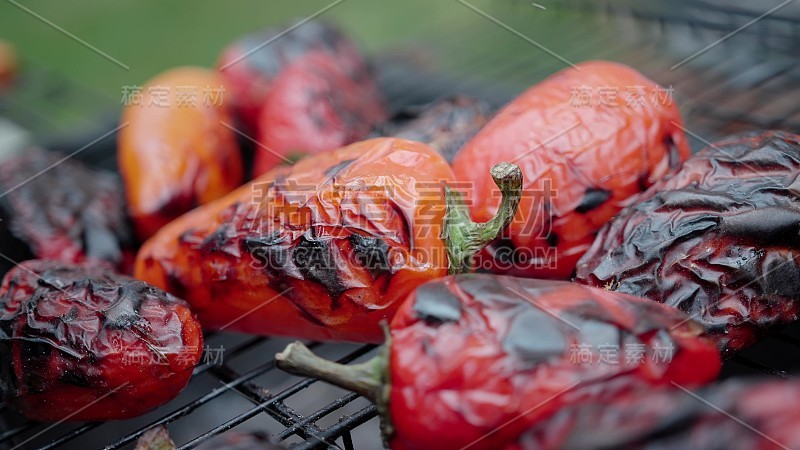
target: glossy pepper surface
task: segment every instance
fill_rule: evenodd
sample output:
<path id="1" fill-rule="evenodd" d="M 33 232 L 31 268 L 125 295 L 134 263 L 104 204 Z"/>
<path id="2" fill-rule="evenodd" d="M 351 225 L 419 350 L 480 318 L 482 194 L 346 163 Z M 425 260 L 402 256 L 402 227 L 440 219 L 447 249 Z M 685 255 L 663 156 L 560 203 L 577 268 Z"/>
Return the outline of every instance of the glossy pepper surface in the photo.
<path id="1" fill-rule="evenodd" d="M 7 274 L 0 289 L 0 345 L 2 388 L 6 401 L 30 419 L 44 421 L 94 421 L 131 418 L 142 414 L 174 398 L 186 385 L 203 350 L 203 338 L 199 324 L 186 303 L 146 283 L 113 273 L 107 266 L 90 264 L 72 265 L 53 261 L 31 260 L 21 264 Z"/>
<path id="2" fill-rule="evenodd" d="M 441 99 L 426 105 L 408 108 L 395 115 L 390 122 L 379 127 L 379 134 L 387 136 L 391 136 L 426 143 L 440 153 L 450 163 L 462 147 L 471 138 L 490 120 L 492 113 L 491 107 L 483 101 L 463 95 L 458 95 Z"/>
<path id="3" fill-rule="evenodd" d="M 65 159 L 65 155 L 38 148 L 31 148 L 0 164 L 0 252 L 14 262 L 34 258 L 51 259 L 69 263 L 89 261 L 111 263 L 119 270 L 129 270 L 134 258 L 133 237 L 126 218 L 123 188 L 119 179 L 112 173 L 93 169 L 74 159 Z M 0 270 L 4 273 L 13 266 L 13 262 L 3 258 L 0 262 Z"/>
<path id="4" fill-rule="evenodd" d="M 144 240 L 173 219 L 197 206 L 218 198 L 239 186 L 243 176 L 242 158 L 236 140 L 235 125 L 225 102 L 225 87 L 216 73 L 207 69 L 192 67 L 180 67 L 163 73 L 152 79 L 143 87 L 139 97 L 131 93 L 122 114 L 118 143 L 118 163 L 125 185 L 128 207 L 138 238 Z"/>
<path id="5" fill-rule="evenodd" d="M 261 175 L 278 164 L 293 162 L 303 156 L 336 149 L 367 137 L 375 124 L 385 120 L 387 113 L 379 92 L 369 73 L 364 69 L 354 72 L 343 66 L 341 60 L 327 52 L 320 51 L 309 53 L 286 67 L 274 81 L 265 97 L 258 123 L 258 141 L 254 161 L 254 175 Z"/>
<path id="6" fill-rule="evenodd" d="M 530 88 L 502 109 L 454 158 L 453 167 L 457 180 L 474 182 L 471 210 L 474 220 L 484 220 L 495 212 L 498 197 L 484 171 L 500 160 L 519 164 L 526 180 L 520 210 L 508 230 L 506 238 L 490 248 L 482 265 L 496 272 L 541 278 L 569 279 L 578 259 L 590 246 L 598 230 L 625 206 L 630 197 L 644 190 L 680 164 L 690 153 L 681 125 L 679 111 L 666 90 L 629 67 L 616 63 L 595 61 L 568 68 Z"/>
<path id="7" fill-rule="evenodd" d="M 390 339 L 378 357 L 360 365 L 345 366 L 319 359 L 298 342 L 276 357 L 278 367 L 293 373 L 321 378 L 374 399 L 382 413 L 385 434 L 392 449 L 497 449 L 514 443 L 521 433 L 565 407 L 597 399 L 612 398 L 635 387 L 669 385 L 673 382 L 691 386 L 708 382 L 716 376 L 722 363 L 712 341 L 704 336 L 702 328 L 679 311 L 654 302 L 562 281 L 534 280 L 484 274 L 468 274 L 436 280 L 418 287 L 408 298 L 391 323 Z M 671 349 L 668 354 L 658 354 L 662 349 Z"/>
<path id="8" fill-rule="evenodd" d="M 515 445 L 510 446 L 507 450 L 608 450 L 612 449 L 655 450 L 679 449 L 684 450 L 772 450 L 800 448 L 800 385 L 797 381 L 735 380 L 704 388 L 696 392 L 674 387 L 632 391 L 615 398 L 561 409 L 550 419 L 535 426 L 523 434 Z"/>
<path id="9" fill-rule="evenodd" d="M 767 329 L 794 321 L 800 311 L 800 261 L 798 257 L 800 226 L 800 205 L 797 201 L 798 179 L 800 172 L 800 136 L 781 132 L 766 131 L 734 136 L 718 142 L 690 158 L 674 176 L 657 183 L 603 228 L 594 244 L 578 264 L 575 281 L 655 300 L 683 310 L 704 326 L 726 356 L 754 342 Z"/>
<path id="10" fill-rule="evenodd" d="M 447 201 L 448 184 L 453 177 L 450 167 L 438 153 L 423 144 L 399 139 L 377 138 L 301 160 L 295 166 L 278 168 L 218 201 L 195 210 L 168 225 L 143 246 L 137 258 L 135 276 L 188 300 L 206 327 L 229 329 L 258 334 L 295 336 L 304 338 L 381 342 L 382 336 L 378 322 L 392 317 L 401 300 L 418 284 L 467 267 L 470 257 L 505 227 L 516 209 L 521 179 L 517 166 L 500 165 L 492 171 L 507 195 L 501 213 L 487 224 L 473 224 L 456 193 Z"/>

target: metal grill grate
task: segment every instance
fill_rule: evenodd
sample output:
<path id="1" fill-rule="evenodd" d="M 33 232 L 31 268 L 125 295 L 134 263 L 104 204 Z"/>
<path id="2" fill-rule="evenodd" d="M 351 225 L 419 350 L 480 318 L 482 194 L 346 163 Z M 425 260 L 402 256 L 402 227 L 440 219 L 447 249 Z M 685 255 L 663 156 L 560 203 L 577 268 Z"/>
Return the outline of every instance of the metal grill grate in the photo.
<path id="1" fill-rule="evenodd" d="M 780 128 L 800 132 L 800 104 L 785 94 L 800 87 L 800 63 L 795 56 L 800 48 L 800 21 L 782 16 L 768 16 L 752 24 L 703 55 L 672 71 L 674 65 L 704 45 L 713 43 L 758 17 L 763 11 L 752 12 L 736 7 L 721 7 L 707 1 L 670 1 L 670 14 L 652 6 L 643 8 L 610 2 L 558 0 L 545 14 L 531 15 L 528 2 L 485 9 L 489 13 L 524 35 L 525 39 L 477 14 L 455 29 L 436 26 L 419 35 L 425 42 L 422 52 L 414 41 L 378 61 L 380 82 L 395 109 L 455 93 L 469 93 L 501 105 L 529 85 L 565 66 L 525 40 L 545 43 L 551 30 L 570 30 L 558 54 L 571 61 L 610 59 L 628 63 L 663 85 L 674 87 L 696 149 L 721 135 L 752 128 Z M 189 387 L 178 399 L 142 418 L 122 422 L 48 425 L 26 422 L 0 404 L 3 419 L 0 445 L 9 448 L 129 448 L 142 433 L 155 425 L 168 425 L 181 449 L 190 449 L 210 438 L 235 427 L 265 430 L 297 449 L 328 448 L 375 448 L 379 445 L 376 409 L 363 398 L 313 381 L 290 377 L 275 370 L 273 355 L 289 341 L 218 333 L 206 335 L 209 348 L 224 348 L 224 361 L 207 362 L 197 368 Z M 724 377 L 763 373 L 786 378 L 800 369 L 800 324 L 773 335 L 727 362 Z M 374 354 L 374 346 L 311 343 L 317 352 L 345 363 L 362 360 Z M 82 157 L 97 165 L 114 169 L 113 138 Z M 32 117 L 22 121 L 39 119 L 20 102 L 0 106 L 0 112 Z"/>

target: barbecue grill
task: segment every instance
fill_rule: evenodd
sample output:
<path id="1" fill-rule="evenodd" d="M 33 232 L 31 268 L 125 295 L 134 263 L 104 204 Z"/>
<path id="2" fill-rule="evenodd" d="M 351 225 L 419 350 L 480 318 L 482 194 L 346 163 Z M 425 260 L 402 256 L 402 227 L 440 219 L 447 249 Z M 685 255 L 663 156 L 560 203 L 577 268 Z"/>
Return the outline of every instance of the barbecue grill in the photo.
<path id="1" fill-rule="evenodd" d="M 571 63 L 589 59 L 610 59 L 627 63 L 667 87 L 673 87 L 695 151 L 721 135 L 749 129 L 772 128 L 800 131 L 800 102 L 788 93 L 800 87 L 800 15 L 791 3 L 765 16 L 766 9 L 751 10 L 709 1 L 671 1 L 668 10 L 654 2 L 540 0 L 536 6 L 524 0 L 490 6 L 477 0 L 452 4 L 473 13 L 455 32 L 444 33 L 438 25 L 414 34 L 416 40 L 397 44 L 396 49 L 375 58 L 380 82 L 394 110 L 456 93 L 468 93 L 500 106 L 529 85 L 566 66 L 564 61 L 547 53 L 551 50 Z M 190 449 L 227 430 L 262 430 L 294 449 L 340 448 L 345 449 L 372 449 L 380 447 L 377 410 L 365 399 L 315 381 L 291 377 L 275 369 L 273 357 L 289 340 L 209 332 L 204 362 L 196 369 L 190 385 L 176 400 L 141 418 L 116 423 L 44 424 L 28 422 L 1 404 L 0 448 L 130 448 L 147 429 L 166 424 L 180 449 Z M 87 117 L 116 117 L 105 113 L 119 107 L 113 100 L 85 94 L 86 88 L 73 85 L 41 70 L 22 82 L 26 97 L 0 102 L 0 114 L 31 130 L 51 130 L 35 105 L 57 104 L 77 96 L 85 106 L 90 97 Z M 788 377 L 800 372 L 800 323 L 780 331 L 726 362 L 722 377 L 757 375 Z M 50 134 L 44 144 L 70 153 L 113 127 L 115 122 L 88 120 L 81 134 Z M 346 363 L 363 361 L 375 353 L 375 345 L 309 343 L 318 354 Z M 75 156 L 104 168 L 116 169 L 113 136 L 108 136 Z M 561 45 L 548 50 L 548 33 L 570 33 Z M 693 58 L 688 57 L 711 44 L 715 46 Z"/>

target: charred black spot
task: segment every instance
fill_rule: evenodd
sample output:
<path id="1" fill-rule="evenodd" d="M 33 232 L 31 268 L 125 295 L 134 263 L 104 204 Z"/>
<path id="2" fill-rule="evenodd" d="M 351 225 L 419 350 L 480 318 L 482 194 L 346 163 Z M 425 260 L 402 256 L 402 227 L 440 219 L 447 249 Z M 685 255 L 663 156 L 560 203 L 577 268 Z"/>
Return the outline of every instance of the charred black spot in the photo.
<path id="1" fill-rule="evenodd" d="M 611 196 L 611 191 L 599 188 L 589 187 L 586 190 L 580 204 L 576 207 L 576 211 L 580 213 L 585 213 L 598 207 L 607 201 Z"/>
<path id="2" fill-rule="evenodd" d="M 210 234 L 203 242 L 200 247 L 202 251 L 209 252 L 223 252 L 226 246 L 230 245 L 231 241 L 230 224 L 223 224 Z"/>
<path id="3" fill-rule="evenodd" d="M 752 210 L 731 215 L 721 215 L 720 231 L 725 234 L 752 238 L 762 243 L 777 243 L 790 242 L 800 238 L 800 211 L 777 207 L 764 207 L 756 210 Z"/>
<path id="4" fill-rule="evenodd" d="M 344 160 L 333 166 L 328 168 L 325 172 L 325 176 L 330 177 L 334 177 L 341 171 L 347 167 L 355 161 L 355 159 L 351 159 L 347 160 Z"/>
<path id="5" fill-rule="evenodd" d="M 550 232 L 547 234 L 546 239 L 547 244 L 551 247 L 557 247 L 559 240 L 557 233 L 556 235 L 551 229 Z"/>
<path id="6" fill-rule="evenodd" d="M 145 283 L 136 281 L 124 284 L 119 287 L 119 295 L 114 304 L 104 311 L 105 315 L 105 319 L 104 326 L 109 328 L 118 329 L 128 329 L 141 320 L 139 313 L 143 299 L 142 290 L 147 287 Z"/>
<path id="7" fill-rule="evenodd" d="M 359 234 L 352 234 L 349 238 L 359 264 L 366 268 L 375 276 L 391 271 L 388 258 L 389 246 L 382 238 L 364 236 Z"/>
<path id="8" fill-rule="evenodd" d="M 462 305 L 460 300 L 443 282 L 432 282 L 423 285 L 416 290 L 416 296 L 413 309 L 418 317 L 431 325 L 438 325 L 448 322 L 458 322 L 461 316 Z"/>
<path id="9" fill-rule="evenodd" d="M 515 317 L 503 342 L 503 347 L 506 352 L 525 363 L 537 363 L 563 354 L 567 346 L 567 341 L 557 322 L 546 313 L 534 307 L 528 307 Z"/>
<path id="10" fill-rule="evenodd" d="M 304 236 L 293 250 L 292 255 L 292 259 L 295 265 L 306 279 L 316 282 L 322 285 L 326 288 L 332 299 L 337 298 L 348 289 L 340 279 L 337 265 L 333 258 L 330 247 L 331 245 L 331 240 L 315 239 L 309 239 Z"/>
<path id="11" fill-rule="evenodd" d="M 86 374 L 82 373 L 72 370 L 68 370 L 59 376 L 59 381 L 63 383 L 77 386 L 82 387 L 92 387 L 92 383 Z"/>
<path id="12" fill-rule="evenodd" d="M 20 359 L 24 365 L 21 369 L 22 375 L 22 383 L 33 393 L 44 391 L 49 388 L 46 381 L 42 378 L 42 374 L 48 373 L 51 354 L 54 349 L 52 345 L 40 338 L 36 337 L 34 331 L 26 325 L 24 334 L 31 338 L 19 341 Z"/>
<path id="13" fill-rule="evenodd" d="M 647 172 L 643 172 L 645 173 L 640 174 L 637 180 L 638 186 L 639 191 L 642 192 L 646 191 L 649 188 L 650 184 L 649 180 L 650 176 L 651 175 Z"/>

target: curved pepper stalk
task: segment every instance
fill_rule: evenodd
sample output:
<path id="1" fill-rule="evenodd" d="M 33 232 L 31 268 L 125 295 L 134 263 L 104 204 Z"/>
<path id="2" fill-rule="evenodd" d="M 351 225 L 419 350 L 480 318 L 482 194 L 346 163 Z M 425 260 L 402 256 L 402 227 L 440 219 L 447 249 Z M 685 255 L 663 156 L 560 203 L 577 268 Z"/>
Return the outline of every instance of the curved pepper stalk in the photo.
<path id="1" fill-rule="evenodd" d="M 476 223 L 471 220 L 468 206 L 463 202 L 463 194 L 445 186 L 446 203 L 446 210 L 443 226 L 443 234 L 449 258 L 449 275 L 468 272 L 472 265 L 472 260 L 475 255 L 498 237 L 512 221 L 518 209 L 521 200 L 523 176 L 520 168 L 513 163 L 502 162 L 492 167 L 490 173 L 494 182 L 501 191 L 502 198 L 497 213 L 489 221 L 482 223 Z"/>

